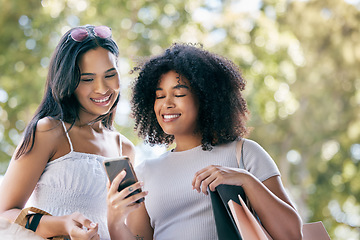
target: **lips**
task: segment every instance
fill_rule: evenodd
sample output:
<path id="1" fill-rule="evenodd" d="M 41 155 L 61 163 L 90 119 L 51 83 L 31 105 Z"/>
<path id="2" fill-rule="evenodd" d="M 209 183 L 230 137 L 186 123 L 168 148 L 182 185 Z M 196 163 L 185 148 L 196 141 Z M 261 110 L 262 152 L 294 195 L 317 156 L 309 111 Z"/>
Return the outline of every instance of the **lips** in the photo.
<path id="1" fill-rule="evenodd" d="M 162 117 L 163 117 L 163 121 L 165 122 L 169 122 L 173 121 L 177 119 L 182 115 L 180 114 L 163 114 Z"/>
<path id="2" fill-rule="evenodd" d="M 107 105 L 105 104 L 109 103 L 110 99 L 112 95 L 112 94 L 109 95 L 104 97 L 98 98 L 90 98 L 94 103 L 102 105 Z"/>

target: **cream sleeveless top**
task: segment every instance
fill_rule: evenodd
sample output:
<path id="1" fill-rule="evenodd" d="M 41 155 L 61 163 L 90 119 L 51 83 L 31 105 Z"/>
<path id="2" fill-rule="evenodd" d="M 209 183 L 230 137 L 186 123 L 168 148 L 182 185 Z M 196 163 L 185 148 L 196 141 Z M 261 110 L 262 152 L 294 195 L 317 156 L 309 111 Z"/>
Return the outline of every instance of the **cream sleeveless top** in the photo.
<path id="1" fill-rule="evenodd" d="M 75 212 L 79 212 L 92 221 L 99 224 L 98 232 L 102 240 L 110 239 L 107 224 L 107 206 L 106 202 L 107 192 L 106 185 L 108 180 L 102 162 L 107 158 L 99 155 L 78 152 L 74 151 L 72 143 L 64 123 L 62 122 L 70 147 L 70 152 L 63 156 L 50 162 L 48 162 L 26 206 L 33 206 L 46 211 L 55 216 L 69 215 Z"/>

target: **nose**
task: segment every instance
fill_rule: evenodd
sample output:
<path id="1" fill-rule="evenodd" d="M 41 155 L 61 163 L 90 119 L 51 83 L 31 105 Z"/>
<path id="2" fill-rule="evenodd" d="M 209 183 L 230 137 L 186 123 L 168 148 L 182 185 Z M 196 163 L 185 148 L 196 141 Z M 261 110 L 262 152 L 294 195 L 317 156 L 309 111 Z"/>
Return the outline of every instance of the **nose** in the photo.
<path id="1" fill-rule="evenodd" d="M 175 103 L 173 98 L 171 97 L 166 97 L 164 104 L 164 105 L 167 109 L 172 108 L 176 107 L 175 106 Z"/>
<path id="2" fill-rule="evenodd" d="M 107 93 L 109 88 L 106 83 L 104 79 L 100 78 L 96 79 L 95 78 L 94 87 L 94 92 L 97 93 L 101 94 L 105 94 Z"/>

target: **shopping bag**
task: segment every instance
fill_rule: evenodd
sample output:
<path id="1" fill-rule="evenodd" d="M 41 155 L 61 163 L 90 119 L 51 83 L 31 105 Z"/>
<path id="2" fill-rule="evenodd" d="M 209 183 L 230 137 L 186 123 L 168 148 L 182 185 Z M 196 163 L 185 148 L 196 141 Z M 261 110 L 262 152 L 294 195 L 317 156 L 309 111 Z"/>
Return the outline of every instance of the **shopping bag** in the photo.
<path id="1" fill-rule="evenodd" d="M 239 240 L 272 239 L 268 232 L 263 227 L 259 221 L 258 217 L 249 209 L 245 203 L 247 200 L 246 196 L 241 186 L 219 185 L 214 192 L 210 191 L 210 194 L 217 232 L 219 240 Z M 324 226 L 321 221 L 317 222 L 303 224 L 303 240 L 331 240 Z M 258 238 L 252 237 L 254 233 Z M 243 228 L 242 234 L 240 228 Z M 262 235 L 265 234 L 266 238 Z M 239 222 L 243 220 L 243 223 Z M 246 237 L 250 235 L 250 238 Z"/>
<path id="2" fill-rule="evenodd" d="M 41 240 L 45 238 L 43 238 L 32 231 L 26 228 L 25 227 L 27 220 L 27 216 L 29 212 L 38 213 L 45 215 L 50 215 L 50 214 L 40 209 L 33 207 L 29 207 L 21 210 L 21 211 L 14 222 L 10 222 L 7 218 L 0 217 L 0 240 L 4 239 L 9 240 L 17 240 L 21 239 L 32 240 Z M 64 236 L 60 236 L 56 237 L 51 238 L 54 240 L 66 240 L 68 239 Z"/>
<path id="3" fill-rule="evenodd" d="M 303 226 L 303 240 L 330 240 L 330 238 L 322 222 L 321 221 L 317 221 L 319 222 L 305 223 Z"/>
<path id="4" fill-rule="evenodd" d="M 233 217 L 240 234 L 244 240 L 271 240 L 272 238 L 268 233 L 253 215 L 247 207 L 243 200 L 241 196 L 238 196 L 239 200 L 241 204 L 240 205 L 232 200 L 229 200 L 228 204 Z M 303 224 L 303 229 L 302 227 L 303 235 L 303 240 L 331 240 L 324 226 L 320 220 L 319 222 L 307 223 Z"/>
<path id="5" fill-rule="evenodd" d="M 238 199 L 238 195 L 239 195 L 245 198 L 246 197 L 243 188 L 240 186 L 222 185 L 217 186 L 215 191 L 210 191 L 209 189 L 210 194 L 217 232 L 219 240 L 243 240 L 237 227 L 228 205 L 228 201 L 234 198 L 236 202 L 240 204 Z"/>
<path id="6" fill-rule="evenodd" d="M 257 220 L 247 207 L 241 196 L 237 196 L 241 204 L 239 204 L 232 200 L 228 200 L 228 205 L 230 209 L 232 215 L 234 219 L 241 236 L 245 240 L 272 240 L 271 236 L 267 232 Z"/>
<path id="7" fill-rule="evenodd" d="M 0 217 L 0 240 L 17 240 L 21 239 L 32 240 L 45 240 L 45 239 L 36 234 L 32 231 L 28 229 L 25 228 L 17 223 L 11 222 L 7 219 L 2 217 Z"/>

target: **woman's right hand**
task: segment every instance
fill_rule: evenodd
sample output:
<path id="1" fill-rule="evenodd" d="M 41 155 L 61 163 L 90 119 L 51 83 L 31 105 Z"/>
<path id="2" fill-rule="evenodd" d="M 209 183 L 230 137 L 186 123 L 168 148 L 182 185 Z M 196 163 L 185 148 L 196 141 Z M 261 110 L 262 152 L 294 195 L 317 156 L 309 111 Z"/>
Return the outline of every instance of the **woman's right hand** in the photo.
<path id="1" fill-rule="evenodd" d="M 123 169 L 114 179 L 112 183 L 108 182 L 107 188 L 108 188 L 107 202 L 108 210 L 108 225 L 119 224 L 124 224 L 125 220 L 130 213 L 141 206 L 141 203 L 136 203 L 136 201 L 146 196 L 148 192 L 143 192 L 135 194 L 131 196 L 127 197 L 129 194 L 139 189 L 143 186 L 143 182 L 138 182 L 126 188 L 119 192 L 118 191 L 118 187 L 120 183 L 124 178 L 126 173 Z"/>
<path id="2" fill-rule="evenodd" d="M 93 222 L 80 213 L 76 212 L 72 214 L 64 216 L 65 220 L 65 229 L 68 234 L 69 237 L 70 235 L 71 240 L 100 240 L 100 238 L 98 234 L 98 224 Z"/>

